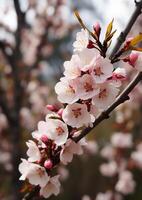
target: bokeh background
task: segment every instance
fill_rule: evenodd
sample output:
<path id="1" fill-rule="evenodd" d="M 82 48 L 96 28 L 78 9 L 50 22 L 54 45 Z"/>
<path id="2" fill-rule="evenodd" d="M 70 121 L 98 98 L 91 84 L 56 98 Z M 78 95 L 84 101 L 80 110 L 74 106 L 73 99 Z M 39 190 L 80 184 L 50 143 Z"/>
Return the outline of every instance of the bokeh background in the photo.
<path id="1" fill-rule="evenodd" d="M 46 104 L 51 104 L 59 105 L 54 90 L 55 83 L 58 82 L 63 72 L 63 62 L 70 59 L 72 52 L 72 44 L 75 39 L 76 32 L 81 28 L 73 13 L 74 8 L 77 8 L 83 20 L 87 26 L 91 28 L 96 22 L 99 22 L 102 28 L 102 39 L 108 23 L 114 18 L 114 26 L 117 30 L 112 44 L 112 48 L 121 30 L 123 30 L 135 8 L 135 4 L 133 0 L 89 0 L 0 0 L 0 200 L 17 200 L 21 199 L 20 192 L 22 185 L 19 181 L 18 165 L 21 157 L 26 157 L 26 147 L 25 142 L 31 138 L 31 132 L 36 129 L 36 125 L 39 120 L 43 119 L 47 112 L 46 108 Z M 75 158 L 73 162 L 67 168 L 61 167 L 58 169 L 62 175 L 62 189 L 61 194 L 57 197 L 52 197 L 49 199 L 70 200 L 81 200 L 84 195 L 88 195 L 94 200 L 97 194 L 113 187 L 113 178 L 106 178 L 102 176 L 99 170 L 99 166 L 104 161 L 100 155 L 101 148 L 109 143 L 110 136 L 117 131 L 123 131 L 126 129 L 133 134 L 134 142 L 142 141 L 142 127 L 141 123 L 142 117 L 142 87 L 140 86 L 133 91 L 131 102 L 119 107 L 109 120 L 103 123 L 90 134 L 89 139 L 91 142 L 89 148 L 85 150 L 85 154 L 79 158 Z M 142 200 L 142 170 L 134 170 L 134 174 L 137 185 L 135 193 L 124 197 L 127 200 Z M 132 30 L 130 36 L 134 35 L 142 31 L 142 16 L 140 16 Z M 133 71 L 127 69 L 130 80 L 133 76 Z"/>

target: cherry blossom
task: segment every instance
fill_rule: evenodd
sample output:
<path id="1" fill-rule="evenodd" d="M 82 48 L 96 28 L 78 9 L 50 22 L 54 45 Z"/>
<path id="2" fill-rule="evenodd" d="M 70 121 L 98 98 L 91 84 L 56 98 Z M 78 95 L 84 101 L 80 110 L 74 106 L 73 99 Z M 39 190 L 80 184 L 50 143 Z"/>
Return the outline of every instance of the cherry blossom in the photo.
<path id="1" fill-rule="evenodd" d="M 87 106 L 84 104 L 75 103 L 70 105 L 69 106 L 68 104 L 64 110 L 62 115 L 64 122 L 73 127 L 80 128 L 78 127 L 88 126 L 91 122 L 91 117 L 88 111 L 87 110 Z"/>
<path id="2" fill-rule="evenodd" d="M 58 146 L 62 145 L 67 141 L 68 135 L 68 130 L 67 125 L 60 120 L 56 119 L 49 119 L 47 116 L 46 121 L 47 125 L 48 124 L 47 130 L 48 134 L 47 135 L 49 139 L 54 140 L 55 144 L 59 145 Z"/>
<path id="3" fill-rule="evenodd" d="M 111 177 L 117 174 L 118 170 L 118 167 L 115 161 L 111 161 L 108 163 L 102 164 L 100 167 L 100 171 L 102 174 L 103 175 L 109 177 Z"/>
<path id="4" fill-rule="evenodd" d="M 19 170 L 22 175 L 20 178 L 20 180 L 25 180 L 27 178 L 32 185 L 41 185 L 39 186 L 43 187 L 48 183 L 49 179 L 49 177 L 47 173 L 46 172 L 45 168 L 40 166 L 40 165 L 28 162 L 27 160 L 23 159 L 22 158 L 22 162 L 19 166 Z"/>
<path id="5" fill-rule="evenodd" d="M 73 158 L 73 154 L 81 155 L 83 152 L 81 145 L 78 143 L 77 145 L 74 141 L 73 142 L 70 138 L 64 146 L 60 153 L 60 161 L 65 165 L 66 165 L 70 162 L 71 162 Z"/>
<path id="6" fill-rule="evenodd" d="M 78 53 L 80 60 L 81 63 L 80 66 L 79 65 L 81 71 L 86 72 L 89 70 L 91 70 L 94 65 L 95 65 L 97 56 L 99 55 L 99 52 L 95 49 L 86 49 L 88 48 L 85 49 L 82 51 Z"/>
<path id="7" fill-rule="evenodd" d="M 80 59 L 78 55 L 73 55 L 70 61 L 68 61 L 64 62 L 64 67 L 65 69 L 64 74 L 67 78 L 72 79 L 79 77 L 81 75 L 81 71 L 79 67 L 81 64 L 81 63 Z"/>
<path id="8" fill-rule="evenodd" d="M 92 99 L 92 104 L 93 104 L 100 109 L 105 109 L 112 104 L 116 97 L 119 91 L 119 89 L 118 89 L 111 84 L 107 83 L 103 84 L 100 85 L 100 90 L 99 94 L 95 95 Z"/>
<path id="9" fill-rule="evenodd" d="M 75 80 L 75 81 L 64 78 L 62 78 L 61 81 L 56 84 L 55 88 L 55 92 L 56 92 L 58 96 L 58 100 L 63 103 L 66 103 L 71 104 L 75 102 L 79 99 L 79 97 L 77 93 L 77 80 Z"/>
<path id="10" fill-rule="evenodd" d="M 94 96 L 99 93 L 99 88 L 96 84 L 92 77 L 90 76 L 92 75 L 87 74 L 83 75 L 81 78 L 80 76 L 78 88 L 80 99 L 85 100 L 86 100 L 93 97 Z"/>
<path id="11" fill-rule="evenodd" d="M 142 53 L 141 52 L 133 51 L 132 51 L 129 57 L 129 64 L 130 64 L 136 69 L 139 71 L 142 71 L 142 64 L 141 66 L 142 60 Z"/>
<path id="12" fill-rule="evenodd" d="M 133 179 L 132 173 L 129 171 L 122 171 L 119 176 L 119 179 L 115 187 L 116 190 L 121 193 L 125 195 L 129 194 L 134 192 L 135 186 L 136 184 L 134 180 Z"/>
<path id="13" fill-rule="evenodd" d="M 27 145 L 29 149 L 28 148 L 27 154 L 29 158 L 28 157 L 28 161 L 32 162 L 39 161 L 41 159 L 41 155 L 38 147 L 34 141 L 30 140 L 27 142 L 26 143 Z"/>
<path id="14" fill-rule="evenodd" d="M 44 198 L 48 198 L 49 197 L 53 194 L 56 196 L 59 194 L 60 190 L 60 188 L 59 175 L 55 175 L 57 176 L 51 177 L 50 178 L 47 184 L 43 187 L 41 187 L 40 191 L 40 195 L 44 197 Z"/>
<path id="15" fill-rule="evenodd" d="M 73 43 L 74 51 L 82 51 L 85 47 L 86 49 L 89 42 L 89 35 L 87 30 L 81 29 L 81 31 L 77 33 L 76 37 L 76 41 Z"/>
<path id="16" fill-rule="evenodd" d="M 130 148 L 132 145 L 132 135 L 128 133 L 124 133 L 126 134 L 120 132 L 116 132 L 118 133 L 113 134 L 111 138 L 111 142 L 114 147 L 123 148 Z"/>
<path id="17" fill-rule="evenodd" d="M 99 55 L 99 56 L 96 57 L 94 65 L 91 66 L 93 67 L 89 69 L 91 74 L 93 77 L 96 83 L 104 83 L 107 79 L 108 78 L 112 76 L 113 69 L 113 65 L 111 64 L 109 59 L 105 58 L 103 58 L 103 57 Z"/>

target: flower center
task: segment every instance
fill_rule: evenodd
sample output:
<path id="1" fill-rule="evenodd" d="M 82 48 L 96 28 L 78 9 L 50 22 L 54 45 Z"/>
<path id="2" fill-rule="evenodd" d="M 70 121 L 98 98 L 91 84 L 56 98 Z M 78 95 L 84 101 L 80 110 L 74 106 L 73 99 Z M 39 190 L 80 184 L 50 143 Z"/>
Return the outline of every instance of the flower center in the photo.
<path id="1" fill-rule="evenodd" d="M 72 109 L 73 115 L 74 113 L 75 118 L 79 118 L 77 117 L 81 116 L 81 108 L 76 108 L 78 109 Z"/>
<path id="2" fill-rule="evenodd" d="M 87 82 L 84 84 L 84 88 L 86 92 L 94 91 L 93 90 L 93 88 L 91 84 Z"/>
<path id="3" fill-rule="evenodd" d="M 70 84 L 69 86 L 68 91 L 69 93 L 73 93 L 74 95 L 75 91 L 74 89 Z"/>
<path id="4" fill-rule="evenodd" d="M 98 67 L 94 69 L 95 75 L 98 76 L 105 74 L 101 71 L 101 67 Z"/>
<path id="5" fill-rule="evenodd" d="M 56 128 L 56 129 L 58 136 L 62 135 L 64 132 L 63 128 L 59 126 L 59 127 Z"/>
<path id="6" fill-rule="evenodd" d="M 38 175 L 41 177 L 44 175 L 44 171 L 40 168 L 38 168 L 37 171 Z"/>
<path id="7" fill-rule="evenodd" d="M 107 96 L 107 91 L 108 90 L 105 89 L 101 90 L 99 94 L 99 98 L 106 98 Z"/>

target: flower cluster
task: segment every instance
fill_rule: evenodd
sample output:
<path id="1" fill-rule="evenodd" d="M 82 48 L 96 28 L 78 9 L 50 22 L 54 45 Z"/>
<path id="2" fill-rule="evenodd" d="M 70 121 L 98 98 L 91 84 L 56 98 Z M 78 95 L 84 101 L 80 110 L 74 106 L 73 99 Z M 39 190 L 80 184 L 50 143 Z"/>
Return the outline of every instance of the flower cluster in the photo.
<path id="1" fill-rule="evenodd" d="M 119 92 L 119 88 L 122 82 L 126 77 L 125 68 L 115 68 L 112 63 L 116 60 L 111 60 L 106 54 L 108 46 L 108 42 L 112 37 L 111 30 L 107 30 L 106 37 L 103 46 L 99 41 L 99 37 L 101 29 L 98 24 L 94 28 L 96 41 L 88 31 L 83 29 L 77 33 L 76 40 L 73 44 L 74 52 L 70 60 L 64 63 L 64 75 L 56 85 L 55 90 L 59 101 L 63 104 L 63 108 L 59 109 L 51 105 L 47 105 L 47 109 L 51 112 L 46 116 L 45 121 L 41 121 L 38 123 L 37 130 L 32 133 L 33 140 L 27 141 L 28 150 L 27 152 L 28 160 L 22 159 L 22 162 L 19 166 L 19 170 L 21 174 L 20 180 L 28 180 L 30 184 L 38 187 L 41 196 L 47 198 L 52 194 L 56 195 L 59 193 L 60 189 L 59 175 L 53 175 L 53 170 L 60 162 L 65 165 L 72 161 L 74 154 L 80 155 L 83 152 L 82 147 L 86 142 L 82 140 L 77 143 L 75 141 L 75 137 L 79 135 L 81 130 L 85 127 L 93 126 L 97 116 L 114 102 Z M 117 148 L 120 144 L 122 148 L 128 148 L 132 145 L 130 136 L 119 133 L 112 137 L 112 146 Z M 112 176 L 118 173 L 118 164 L 113 160 L 106 164 L 102 165 L 100 169 L 103 174 L 108 176 Z M 124 193 L 124 189 L 127 185 L 132 177 L 126 170 L 126 176 L 119 174 L 120 178 L 115 188 L 120 192 Z M 135 56 L 135 60 L 130 54 L 130 57 L 123 60 L 131 63 L 135 62 L 139 69 L 139 57 Z M 136 184 L 133 185 L 127 193 L 131 192 Z M 122 178 L 125 177 L 125 186 L 123 183 Z M 137 156 L 133 155 L 134 160 Z"/>

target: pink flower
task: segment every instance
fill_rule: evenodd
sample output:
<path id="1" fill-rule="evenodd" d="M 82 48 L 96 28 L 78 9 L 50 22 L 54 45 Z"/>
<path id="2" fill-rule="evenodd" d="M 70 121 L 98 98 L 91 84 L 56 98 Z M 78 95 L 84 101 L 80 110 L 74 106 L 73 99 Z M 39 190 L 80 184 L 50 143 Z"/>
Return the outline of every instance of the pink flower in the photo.
<path id="1" fill-rule="evenodd" d="M 22 162 L 19 166 L 19 170 L 22 175 L 20 178 L 20 180 L 25 180 L 27 178 L 32 185 L 41 185 L 39 186 L 43 187 L 48 183 L 49 179 L 48 175 L 45 170 L 45 168 L 40 166 L 40 165 L 28 162 L 27 160 L 23 159 L 22 158 Z"/>
<path id="2" fill-rule="evenodd" d="M 70 61 L 68 61 L 64 62 L 64 69 L 65 67 L 64 75 L 69 79 L 73 79 L 79 77 L 81 75 L 81 71 L 79 67 L 81 65 L 79 56 L 77 55 L 73 55 Z"/>
<path id="3" fill-rule="evenodd" d="M 135 181 L 133 179 L 132 173 L 128 171 L 122 171 L 119 176 L 119 179 L 115 187 L 116 190 L 121 193 L 125 195 L 127 195 L 133 193 L 136 185 Z"/>
<path id="4" fill-rule="evenodd" d="M 111 138 L 111 142 L 114 147 L 123 148 L 128 148 L 132 147 L 132 135 L 128 133 L 126 134 L 120 132 L 116 132 L 118 133 L 113 134 Z"/>
<path id="5" fill-rule="evenodd" d="M 47 126 L 48 124 L 47 131 L 47 137 L 55 142 L 55 144 L 59 146 L 64 144 L 67 140 L 68 136 L 68 130 L 67 125 L 60 120 L 56 119 L 49 119 L 47 116 L 46 120 Z"/>
<path id="6" fill-rule="evenodd" d="M 109 177 L 115 176 L 116 175 L 118 171 L 118 167 L 115 161 L 111 161 L 108 163 L 102 164 L 100 167 L 100 171 L 102 175 Z"/>
<path id="7" fill-rule="evenodd" d="M 79 97 L 77 93 L 77 80 L 71 80 L 64 78 L 62 78 L 61 81 L 56 84 L 55 88 L 55 92 L 56 92 L 58 96 L 58 100 L 63 103 L 67 103 L 70 104 L 76 102 L 79 98 Z"/>
<path id="8" fill-rule="evenodd" d="M 68 130 L 67 125 L 60 120 L 56 119 L 50 119 L 48 115 L 46 117 L 46 122 L 44 121 L 40 121 L 38 124 L 38 131 L 32 133 L 33 137 L 37 139 L 38 140 L 42 140 L 43 142 L 42 138 L 43 138 L 48 141 L 48 139 L 50 139 L 54 141 L 56 145 L 63 145 L 66 141 L 68 137 Z"/>
<path id="9" fill-rule="evenodd" d="M 108 78 L 112 76 L 113 69 L 113 65 L 111 64 L 109 59 L 105 58 L 103 58 L 103 57 L 99 55 L 99 56 L 96 57 L 94 65 L 91 66 L 93 67 L 89 69 L 90 72 L 96 83 L 104 83 L 107 79 Z"/>
<path id="10" fill-rule="evenodd" d="M 86 100 L 93 97 L 94 96 L 99 93 L 99 89 L 95 82 L 91 76 L 92 75 L 86 74 L 81 77 L 79 79 L 78 91 L 80 99 L 85 100 Z"/>
<path id="11" fill-rule="evenodd" d="M 44 198 L 48 198 L 49 197 L 53 194 L 56 196 L 59 194 L 60 190 L 60 183 L 58 179 L 59 179 L 59 175 L 57 175 L 55 176 L 50 178 L 47 184 L 43 187 L 41 187 L 40 191 L 40 195 L 44 197 Z"/>
<path id="12" fill-rule="evenodd" d="M 65 165 L 66 165 L 70 162 L 72 161 L 73 157 L 74 154 L 81 155 L 83 152 L 81 145 L 78 143 L 76 143 L 70 139 L 69 139 L 61 151 L 60 156 L 60 161 Z"/>
<path id="13" fill-rule="evenodd" d="M 87 106 L 85 104 L 73 103 L 75 104 L 67 105 L 63 112 L 62 116 L 64 121 L 65 121 L 65 123 L 73 127 L 79 128 L 84 126 L 88 126 L 89 125 L 91 121 L 91 117 L 88 111 L 87 110 Z"/>
<path id="14" fill-rule="evenodd" d="M 32 162 L 39 161 L 41 159 L 41 155 L 38 147 L 34 141 L 30 140 L 27 142 L 26 143 L 28 147 L 27 155 L 29 156 L 28 161 Z"/>
<path id="15" fill-rule="evenodd" d="M 86 49 L 88 48 L 85 49 L 82 51 L 78 53 L 80 60 L 81 63 L 80 66 L 79 65 L 81 71 L 85 72 L 91 69 L 93 69 L 91 68 L 95 65 L 97 56 L 99 55 L 98 51 L 95 49 Z"/>
<path id="16" fill-rule="evenodd" d="M 87 30 L 81 29 L 81 31 L 77 33 L 76 37 L 76 41 L 73 43 L 74 51 L 82 51 L 85 47 L 86 49 L 89 41 L 89 35 Z"/>
<path id="17" fill-rule="evenodd" d="M 105 83 L 100 85 L 100 90 L 99 94 L 98 94 L 92 98 L 92 104 L 93 104 L 100 109 L 105 109 L 113 103 L 119 91 L 119 89 L 118 89 L 111 84 Z"/>
<path id="18" fill-rule="evenodd" d="M 129 57 L 129 64 L 130 64 L 139 71 L 142 71 L 142 53 L 137 51 L 132 51 Z"/>

